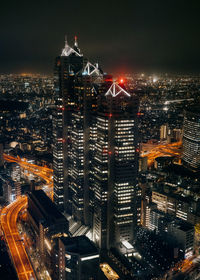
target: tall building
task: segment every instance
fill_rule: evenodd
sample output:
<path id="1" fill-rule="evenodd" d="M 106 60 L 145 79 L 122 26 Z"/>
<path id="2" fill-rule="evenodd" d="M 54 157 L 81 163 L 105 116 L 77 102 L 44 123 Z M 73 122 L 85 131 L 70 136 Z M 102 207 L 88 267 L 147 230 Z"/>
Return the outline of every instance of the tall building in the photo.
<path id="1" fill-rule="evenodd" d="M 54 147 L 53 151 L 54 181 L 54 200 L 61 211 L 65 211 L 72 215 L 74 219 L 92 227 L 93 231 L 93 239 L 100 248 L 106 248 L 125 240 L 132 240 L 135 227 L 140 219 L 140 195 L 137 183 L 138 159 L 138 127 L 137 123 L 138 101 L 135 95 L 126 89 L 124 81 L 114 83 L 111 76 L 104 76 L 97 64 L 94 65 L 84 58 L 79 49 L 76 37 L 73 49 L 68 44 L 66 40 L 61 56 L 56 58 L 55 73 L 55 103 L 56 107 L 53 120 Z"/>
<path id="2" fill-rule="evenodd" d="M 168 131 L 168 126 L 169 125 L 165 124 L 161 126 L 160 129 L 160 138 L 161 142 L 162 140 L 166 140 L 167 139 Z"/>
<path id="3" fill-rule="evenodd" d="M 182 157 L 183 165 L 188 168 L 194 171 L 200 171 L 200 114 L 199 105 L 198 107 L 194 107 L 186 111 L 185 112 L 183 128 L 183 153 Z"/>
<path id="4" fill-rule="evenodd" d="M 140 213 L 139 190 L 137 184 L 138 156 L 138 138 L 137 123 L 138 101 L 135 95 L 128 92 L 123 84 L 108 82 L 103 86 L 98 103 L 98 107 L 96 115 L 96 140 L 95 151 L 93 157 L 92 166 L 93 170 L 91 176 L 91 183 L 93 187 L 94 206 L 93 221 L 93 240 L 97 243 L 100 248 L 108 248 L 125 240 L 132 240 L 135 226 L 140 218 Z"/>
<path id="5" fill-rule="evenodd" d="M 92 127 L 92 116 L 96 108 L 97 92 L 96 88 L 101 81 L 102 77 L 102 73 L 97 64 L 93 65 L 86 59 L 82 55 L 78 47 L 77 38 L 75 37 L 74 47 L 70 47 L 66 41 L 61 56 L 56 58 L 55 69 L 55 103 L 56 107 L 53 118 L 53 136 L 54 140 L 53 147 L 54 190 L 54 201 L 61 211 L 65 211 L 73 215 L 75 219 L 87 224 L 89 223 L 89 184 L 90 144 L 90 135 Z"/>

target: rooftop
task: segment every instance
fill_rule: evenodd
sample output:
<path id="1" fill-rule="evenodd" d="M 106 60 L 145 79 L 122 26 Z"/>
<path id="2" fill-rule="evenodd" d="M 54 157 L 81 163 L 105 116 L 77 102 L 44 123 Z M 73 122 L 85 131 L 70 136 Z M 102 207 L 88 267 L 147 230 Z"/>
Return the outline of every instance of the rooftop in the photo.
<path id="1" fill-rule="evenodd" d="M 51 224 L 51 223 L 55 223 L 59 220 L 65 218 L 59 211 L 56 206 L 45 193 L 43 190 L 35 190 L 30 193 L 29 196 L 38 206 L 39 203 L 39 208 L 47 222 Z"/>
<path id="2" fill-rule="evenodd" d="M 61 240 L 63 243 L 65 247 L 67 252 L 83 255 L 87 255 L 98 254 L 98 250 L 92 241 L 91 241 L 85 236 L 78 236 L 76 237 L 62 237 Z"/>

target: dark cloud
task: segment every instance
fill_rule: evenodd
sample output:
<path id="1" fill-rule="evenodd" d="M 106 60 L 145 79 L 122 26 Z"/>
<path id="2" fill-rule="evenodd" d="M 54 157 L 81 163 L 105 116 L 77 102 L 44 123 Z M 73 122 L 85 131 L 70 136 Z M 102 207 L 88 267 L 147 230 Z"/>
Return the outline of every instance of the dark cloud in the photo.
<path id="1" fill-rule="evenodd" d="M 78 1 L 59 0 L 55 1 L 46 0 L 38 1 L 14 1 L 1 2 L 0 33 L 0 72 L 30 71 L 51 73 L 55 56 L 59 54 L 64 44 L 64 34 L 68 34 L 69 41 L 73 41 L 74 34 L 78 35 L 80 47 L 85 55 L 94 61 L 98 60 L 107 71 L 116 71 L 116 69 L 146 70 L 177 71 L 200 71 L 200 59 L 199 12 L 198 1 L 187 1 L 171 0 L 165 1 L 151 0 L 136 0 L 112 1 L 104 0 L 96 1 L 92 0 Z"/>

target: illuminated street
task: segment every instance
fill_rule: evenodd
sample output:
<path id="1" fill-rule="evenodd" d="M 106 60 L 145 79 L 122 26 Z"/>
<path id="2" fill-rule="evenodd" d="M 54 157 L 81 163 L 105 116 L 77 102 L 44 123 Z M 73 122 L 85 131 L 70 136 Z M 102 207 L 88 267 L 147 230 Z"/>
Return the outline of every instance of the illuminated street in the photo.
<path id="1" fill-rule="evenodd" d="M 52 180 L 53 170 L 46 167 L 40 166 L 34 164 L 28 163 L 26 159 L 18 157 L 17 158 L 6 154 L 4 154 L 4 160 L 10 162 L 15 162 L 17 163 L 23 168 L 38 176 L 42 178 L 48 183 L 52 183 Z"/>
<path id="2" fill-rule="evenodd" d="M 18 232 L 17 225 L 17 221 L 19 213 L 22 209 L 27 207 L 27 197 L 20 197 L 15 201 L 11 204 L 3 209 L 1 213 L 1 223 L 4 234 L 11 254 L 13 259 L 18 276 L 20 280 L 36 279 L 34 275 L 32 267 L 26 252 L 25 247 Z M 17 162 L 24 169 L 40 177 L 47 182 L 47 189 L 46 187 L 47 194 L 50 194 L 51 198 L 53 193 L 52 170 L 46 167 L 43 167 L 28 163 L 27 161 L 4 154 L 4 160 L 11 162 Z"/>
<path id="3" fill-rule="evenodd" d="M 19 157 L 15 157 L 5 154 L 4 155 L 4 160 L 10 162 L 15 162 L 19 164 L 21 168 L 43 179 L 47 184 L 47 188 L 45 188 L 45 192 L 49 195 L 52 200 L 53 198 L 53 180 L 52 178 L 53 174 L 53 170 L 48 168 L 44 166 L 41 166 L 30 163 L 24 158 L 22 159 Z"/>
<path id="4" fill-rule="evenodd" d="M 148 166 L 151 166 L 156 158 L 158 157 L 165 156 L 173 157 L 174 156 L 179 158 L 181 154 L 182 141 L 181 143 L 180 141 L 178 142 L 168 144 L 164 144 L 158 145 L 153 148 L 148 149 L 146 148 L 141 150 L 141 157 L 147 157 L 148 159 Z"/>
<path id="5" fill-rule="evenodd" d="M 119 277 L 117 273 L 106 263 L 102 263 L 104 264 L 100 264 L 100 267 L 101 269 L 104 273 L 107 278 L 107 279 L 112 280 L 119 279 Z"/>
<path id="6" fill-rule="evenodd" d="M 15 1 L 14 5 L 2 0 L 1 68 L 0 81 L 0 280 L 188 280 L 200 280 L 200 67 L 199 6 L 188 1 L 187 5 L 157 1 L 137 1 L 128 0 L 125 4 L 101 0 L 96 6 L 93 1 L 61 1 L 48 4 L 43 1 Z"/>
<path id="7" fill-rule="evenodd" d="M 32 267 L 25 249 L 25 247 L 18 232 L 17 225 L 17 219 L 19 214 L 21 210 L 27 206 L 27 198 L 25 197 L 20 197 L 14 202 L 8 206 L 4 208 L 3 209 L 1 215 L 1 225 L 12 257 L 18 276 L 19 280 L 23 280 L 36 279 Z"/>

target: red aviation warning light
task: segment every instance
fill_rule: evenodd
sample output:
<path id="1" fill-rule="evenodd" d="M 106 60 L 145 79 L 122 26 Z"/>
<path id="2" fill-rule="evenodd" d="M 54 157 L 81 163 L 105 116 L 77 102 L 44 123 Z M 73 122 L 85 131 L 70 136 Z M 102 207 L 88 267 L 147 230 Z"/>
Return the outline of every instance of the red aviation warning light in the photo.
<path id="1" fill-rule="evenodd" d="M 123 77 L 119 77 L 121 78 L 118 78 L 118 84 L 123 85 L 126 81 L 127 80 Z"/>
<path id="2" fill-rule="evenodd" d="M 58 138 L 57 141 L 61 143 L 64 143 L 65 141 L 66 140 L 62 138 Z"/>

